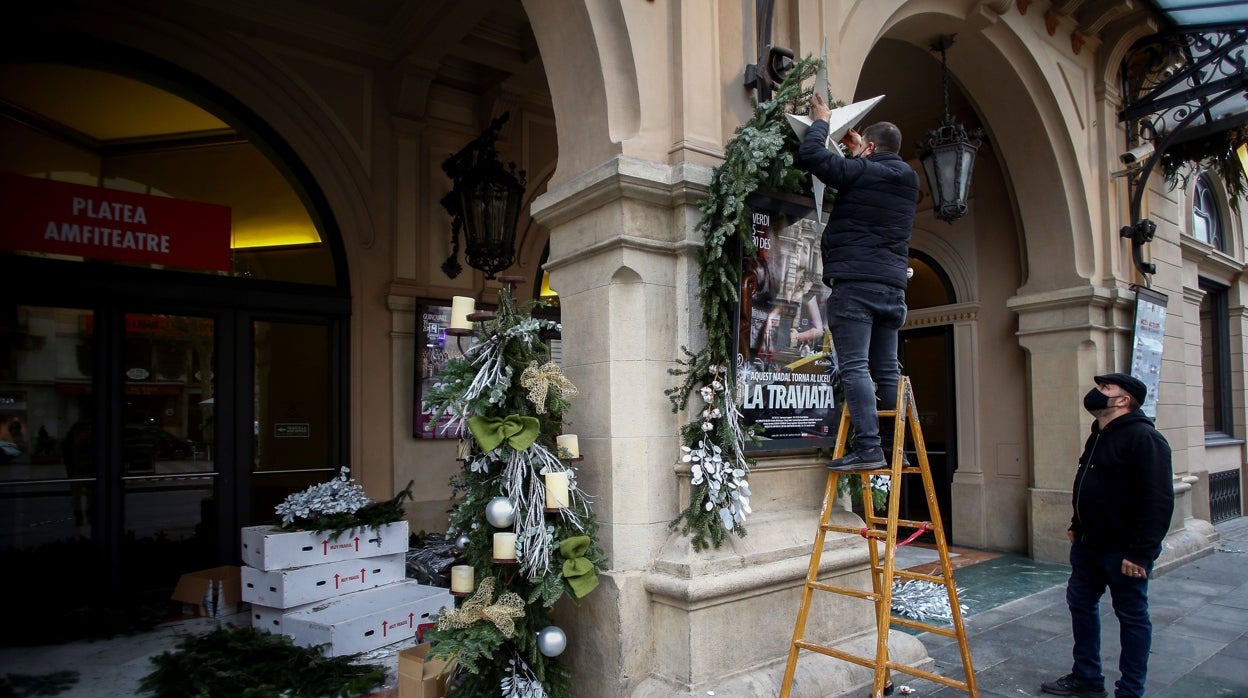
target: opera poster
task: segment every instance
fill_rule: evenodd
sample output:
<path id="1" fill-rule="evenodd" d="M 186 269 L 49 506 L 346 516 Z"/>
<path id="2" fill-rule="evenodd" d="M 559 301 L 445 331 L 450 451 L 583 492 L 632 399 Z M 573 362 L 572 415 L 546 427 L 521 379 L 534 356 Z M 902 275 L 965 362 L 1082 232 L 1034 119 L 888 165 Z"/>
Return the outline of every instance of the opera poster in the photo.
<path id="1" fill-rule="evenodd" d="M 417 318 L 414 418 L 413 435 L 418 438 L 458 438 L 458 433 L 448 427 L 452 418 L 444 415 L 435 423 L 429 410 L 425 408 L 422 397 L 427 390 L 438 382 L 440 375 L 450 359 L 463 357 L 456 337 L 448 335 L 446 331 L 450 321 L 451 309 L 450 305 L 424 304 L 416 307 Z M 462 342 L 466 350 L 470 345 L 472 337 L 463 337 Z"/>
<path id="2" fill-rule="evenodd" d="M 822 283 L 820 247 L 821 225 L 807 217 L 784 226 L 785 217 L 758 210 L 752 216 L 753 236 L 758 255 L 743 258 L 738 322 L 736 372 L 744 425 L 758 427 L 763 441 L 753 449 L 772 450 L 819 447 L 833 448 L 836 436 L 835 357 L 824 316 L 829 289 Z"/>

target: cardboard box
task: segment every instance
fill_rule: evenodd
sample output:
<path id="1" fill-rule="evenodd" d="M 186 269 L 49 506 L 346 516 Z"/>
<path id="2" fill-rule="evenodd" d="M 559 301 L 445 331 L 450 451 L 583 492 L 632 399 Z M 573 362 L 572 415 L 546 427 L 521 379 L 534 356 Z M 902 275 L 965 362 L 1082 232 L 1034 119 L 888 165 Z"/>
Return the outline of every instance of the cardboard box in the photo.
<path id="1" fill-rule="evenodd" d="M 258 605 L 253 603 L 250 608 L 251 624 L 253 628 L 275 634 L 284 634 L 284 620 L 290 613 L 307 610 L 313 607 L 314 603 L 305 604 L 285 609 Z"/>
<path id="2" fill-rule="evenodd" d="M 447 678 L 450 672 L 444 659 L 427 659 L 432 644 L 425 643 L 402 651 L 398 654 L 398 667 L 399 683 L 398 690 L 399 698 L 442 698 L 445 693 Z"/>
<path id="3" fill-rule="evenodd" d="M 241 596 L 240 570 L 239 566 L 222 566 L 188 573 L 181 575 L 170 598 L 194 607 L 195 615 L 212 616 L 213 606 L 217 605 L 220 597 L 221 603 L 215 615 L 228 615 L 239 612 Z M 221 588 L 221 592 L 217 593 L 218 584 Z M 213 591 L 209 595 L 210 584 Z M 205 606 L 206 597 L 209 605 Z"/>
<path id="4" fill-rule="evenodd" d="M 282 621 L 282 633 L 291 637 L 295 644 L 306 647 L 322 646 L 322 653 L 328 657 L 339 656 L 368 651 L 414 637 L 420 624 L 428 622 L 445 607 L 454 608 L 454 601 L 448 589 L 423 585 L 410 579 L 402 582 L 353 593 L 313 604 L 311 608 L 286 614 Z"/>
<path id="5" fill-rule="evenodd" d="M 242 601 L 280 609 L 287 609 L 341 595 L 402 581 L 406 574 L 405 553 L 395 553 L 388 555 L 335 562 L 281 570 L 265 571 L 248 565 L 242 568 Z"/>
<path id="6" fill-rule="evenodd" d="M 243 562 L 252 567 L 266 571 L 302 567 L 317 564 L 406 552 L 408 548 L 408 522 L 400 521 L 375 528 L 362 528 L 352 529 L 335 536 L 327 532 L 287 531 L 271 526 L 244 527 L 241 532 Z"/>

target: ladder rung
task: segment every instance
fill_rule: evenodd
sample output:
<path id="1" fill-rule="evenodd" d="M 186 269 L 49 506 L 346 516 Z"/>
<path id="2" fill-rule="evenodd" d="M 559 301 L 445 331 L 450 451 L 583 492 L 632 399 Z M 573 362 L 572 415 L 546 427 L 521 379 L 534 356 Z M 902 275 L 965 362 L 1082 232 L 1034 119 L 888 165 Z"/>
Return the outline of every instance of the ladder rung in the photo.
<path id="1" fill-rule="evenodd" d="M 969 684 L 965 681 L 960 681 L 936 674 L 914 667 L 889 661 L 883 663 L 889 668 L 921 678 L 964 691 L 969 691 Z"/>
<path id="2" fill-rule="evenodd" d="M 865 532 L 863 526 L 849 526 L 841 524 L 826 523 L 820 525 L 821 530 L 863 535 L 878 538 L 886 538 L 888 529 L 882 528 L 866 528 Z M 923 522 L 903 520 L 898 520 L 898 529 L 919 529 L 932 530 L 929 522 Z M 873 525 L 887 522 L 887 519 L 873 517 L 867 522 Z"/>
<path id="3" fill-rule="evenodd" d="M 907 578 L 908 579 L 926 581 L 937 584 L 944 585 L 946 581 L 943 575 L 937 575 L 921 573 L 902 569 L 894 569 L 894 576 Z"/>
<path id="4" fill-rule="evenodd" d="M 802 649 L 808 650 L 870 668 L 876 665 L 875 659 L 852 654 L 832 647 L 821 645 L 803 640 L 798 640 L 793 644 Z M 965 682 L 955 680 L 911 666 L 891 661 L 885 661 L 884 665 L 888 668 L 966 691 L 969 685 Z"/>
<path id="5" fill-rule="evenodd" d="M 878 600 L 879 595 L 871 591 L 865 591 L 858 589 L 836 585 L 824 582 L 814 581 L 806 583 L 810 588 L 816 590 L 832 592 L 855 597 L 874 601 Z"/>
<path id="6" fill-rule="evenodd" d="M 902 618 L 892 617 L 890 621 L 891 624 L 929 632 L 951 638 L 956 638 L 957 634 L 954 629 L 942 626 L 936 626 L 925 622 Z"/>
<path id="7" fill-rule="evenodd" d="M 798 640 L 794 644 L 801 648 L 867 667 L 874 667 L 875 663 L 874 658 L 868 658 L 852 654 L 839 649 L 814 643 L 808 642 L 804 640 Z"/>

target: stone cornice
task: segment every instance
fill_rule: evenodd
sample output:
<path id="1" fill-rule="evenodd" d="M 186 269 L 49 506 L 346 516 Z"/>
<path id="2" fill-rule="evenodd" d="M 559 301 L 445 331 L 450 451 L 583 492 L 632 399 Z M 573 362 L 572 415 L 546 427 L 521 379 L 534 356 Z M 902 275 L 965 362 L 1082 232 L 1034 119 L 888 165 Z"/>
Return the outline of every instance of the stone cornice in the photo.
<path id="1" fill-rule="evenodd" d="M 1244 271 L 1244 266 L 1230 255 L 1217 249 L 1212 246 L 1186 234 L 1181 234 L 1179 238 L 1184 260 L 1198 264 L 1200 275 L 1226 283 Z"/>
<path id="2" fill-rule="evenodd" d="M 626 235 L 622 235 L 583 247 L 566 256 L 550 259 L 543 265 L 543 269 L 550 271 L 571 263 L 614 249 L 622 249 L 647 253 L 657 253 L 669 256 L 684 251 L 701 247 L 701 243 L 687 240 L 671 242 Z"/>
<path id="3" fill-rule="evenodd" d="M 1021 315 L 1036 312 L 1042 312 L 1056 309 L 1089 306 L 1108 307 L 1115 303 L 1123 303 L 1134 298 L 1135 294 L 1127 289 L 1088 285 L 1013 296 L 1006 301 L 1007 308 Z"/>
<path id="4" fill-rule="evenodd" d="M 699 202 L 706 196 L 711 179 L 711 168 L 689 163 L 670 165 L 624 156 L 618 156 L 594 168 L 556 186 L 534 200 L 530 213 L 534 220 L 548 228 L 553 228 L 612 202 L 622 199 L 631 199 L 668 207 Z"/>
<path id="5" fill-rule="evenodd" d="M 975 301 L 974 303 L 962 303 L 908 311 L 906 321 L 903 329 L 950 324 L 977 320 L 981 304 Z"/>

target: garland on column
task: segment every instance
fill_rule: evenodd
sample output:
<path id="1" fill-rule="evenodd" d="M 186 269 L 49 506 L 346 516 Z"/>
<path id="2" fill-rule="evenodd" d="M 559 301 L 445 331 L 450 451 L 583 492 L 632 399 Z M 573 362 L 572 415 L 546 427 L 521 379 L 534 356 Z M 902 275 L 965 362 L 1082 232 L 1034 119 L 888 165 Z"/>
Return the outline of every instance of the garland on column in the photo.
<path id="1" fill-rule="evenodd" d="M 432 643 L 430 657 L 454 659 L 462 669 L 448 686 L 447 698 L 499 695 L 509 698 L 569 698 L 573 695 L 569 669 L 555 659 L 563 650 L 568 638 L 554 622 L 552 606 L 565 595 L 577 602 L 595 588 L 607 561 L 597 542 L 598 523 L 589 506 L 589 498 L 577 485 L 574 459 L 555 443 L 576 388 L 549 359 L 541 333 L 560 328 L 556 322 L 531 318 L 532 302 L 519 308 L 507 290 L 500 291 L 498 315 L 479 324 L 476 341 L 463 358 L 450 361 L 424 400 L 436 424 L 443 415 L 451 417 L 448 428 L 459 434 L 465 446 L 461 470 L 452 478 L 453 498 L 458 498 L 450 517 L 451 535 L 475 574 L 476 590 L 453 611 L 440 616 L 438 626 L 425 635 Z M 546 474 L 567 474 L 568 502 L 556 511 L 547 510 Z M 515 533 L 515 564 L 498 563 L 494 556 L 494 533 Z"/>
<path id="2" fill-rule="evenodd" d="M 682 347 L 686 355 L 670 373 L 685 376 L 681 385 L 666 391 L 676 412 L 686 408 L 691 395 L 698 394 L 704 406 L 696 418 L 682 428 L 682 461 L 692 465 L 690 503 L 670 525 L 689 537 L 696 550 L 720 546 L 729 533 L 746 536 L 745 520 L 750 511 L 748 475 L 750 462 L 745 455 L 745 441 L 756 439 L 752 429 L 743 429 L 733 368 L 734 319 L 739 307 L 741 255 L 756 256 L 747 197 L 758 189 L 810 194 L 810 177 L 795 167 L 793 154 L 799 144 L 783 114 L 807 112 L 809 91 L 801 83 L 815 74 L 822 61 L 809 57 L 795 62 L 771 100 L 757 105 L 753 116 L 725 146 L 725 162 L 714 170 L 707 198 L 700 206 L 702 216 L 697 228 L 705 240 L 695 255 L 700 268 L 698 295 L 708 342 L 696 353 Z"/>

